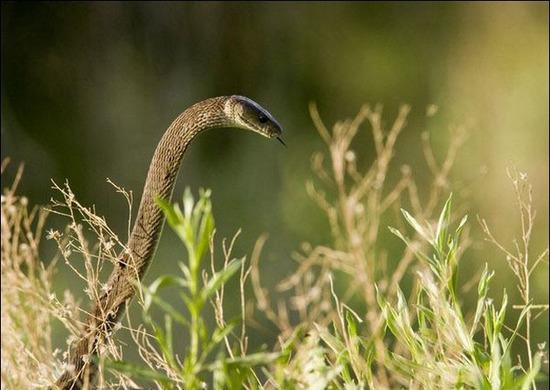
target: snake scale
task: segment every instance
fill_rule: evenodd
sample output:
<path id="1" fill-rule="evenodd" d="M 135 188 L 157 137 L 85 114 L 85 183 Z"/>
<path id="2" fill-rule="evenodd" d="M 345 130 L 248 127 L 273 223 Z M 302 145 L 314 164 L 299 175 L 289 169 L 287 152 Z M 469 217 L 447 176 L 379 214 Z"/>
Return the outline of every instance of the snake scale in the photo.
<path id="1" fill-rule="evenodd" d="M 155 197 L 170 200 L 181 161 L 188 146 L 198 133 L 212 128 L 231 127 L 253 131 L 269 138 L 277 138 L 281 143 L 281 127 L 271 114 L 249 98 L 236 95 L 206 99 L 191 106 L 178 116 L 168 128 L 159 142 L 149 167 L 136 219 L 127 246 L 127 251 L 123 254 L 109 277 L 106 292 L 94 303 L 83 333 L 70 347 L 67 363 L 68 368 L 50 389 L 67 390 L 85 389 L 93 387 L 96 368 L 94 362 L 102 338 L 110 334 L 124 311 L 126 304 L 135 294 L 135 283 L 141 279 L 152 260 L 166 218 L 155 202 Z"/>

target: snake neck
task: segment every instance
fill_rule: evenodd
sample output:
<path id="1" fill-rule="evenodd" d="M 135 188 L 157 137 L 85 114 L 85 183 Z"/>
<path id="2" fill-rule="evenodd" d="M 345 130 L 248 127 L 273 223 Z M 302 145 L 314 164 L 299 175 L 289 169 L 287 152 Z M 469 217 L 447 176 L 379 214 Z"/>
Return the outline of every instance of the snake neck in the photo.
<path id="1" fill-rule="evenodd" d="M 165 220 L 164 215 L 155 202 L 156 197 L 169 201 L 185 150 L 196 135 L 207 129 L 231 126 L 231 112 L 227 112 L 226 103 L 230 97 L 218 97 L 205 100 L 192 106 L 179 115 L 165 132 L 156 149 L 150 165 L 135 223 L 127 245 L 130 252 L 121 257 L 118 267 L 114 269 L 108 282 L 108 289 L 94 305 L 84 333 L 81 338 L 71 346 L 69 361 L 73 368 L 65 371 L 51 389 L 73 390 L 85 388 L 87 383 L 92 383 L 97 369 L 94 364 L 84 362 L 83 356 L 96 355 L 99 339 L 110 332 L 124 310 L 124 303 L 134 295 L 135 287 L 134 283 L 136 275 L 140 280 L 152 259 Z"/>
<path id="2" fill-rule="evenodd" d="M 156 197 L 169 201 L 171 197 L 173 189 L 185 150 L 196 135 L 205 130 L 229 126 L 230 124 L 227 114 L 224 110 L 228 97 L 218 97 L 202 101 L 192 106 L 179 115 L 173 122 L 164 134 L 157 147 L 150 165 L 135 223 L 128 242 L 128 248 L 131 254 L 129 262 L 140 277 L 144 274 L 154 254 L 163 226 L 165 218 L 163 213 L 155 202 Z"/>
<path id="3" fill-rule="evenodd" d="M 95 301 L 85 328 L 81 337 L 71 345 L 68 360 L 71 368 L 67 369 L 50 389 L 74 390 L 84 388 L 89 388 L 95 377 L 97 366 L 89 357 L 97 355 L 99 343 L 112 332 L 124 309 L 125 305 L 135 293 L 135 281 L 143 276 L 154 255 L 165 219 L 163 212 L 156 203 L 157 197 L 169 202 L 183 156 L 189 144 L 197 134 L 205 130 L 222 127 L 235 127 L 253 131 L 271 138 L 280 135 L 281 131 L 280 127 L 270 114 L 248 98 L 234 95 L 213 98 L 202 101 L 190 107 L 177 117 L 165 132 L 156 149 L 148 171 L 136 219 L 128 243 L 128 252 L 122 255 L 118 265 L 111 274 L 107 283 L 107 290 Z"/>

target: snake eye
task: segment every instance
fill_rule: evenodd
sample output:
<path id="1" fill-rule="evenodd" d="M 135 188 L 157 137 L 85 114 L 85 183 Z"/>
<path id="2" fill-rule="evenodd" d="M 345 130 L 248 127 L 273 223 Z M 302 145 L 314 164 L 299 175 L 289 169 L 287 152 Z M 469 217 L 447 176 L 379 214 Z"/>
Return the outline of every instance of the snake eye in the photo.
<path id="1" fill-rule="evenodd" d="M 259 122 L 262 123 L 262 124 L 267 122 L 268 121 L 268 117 L 266 115 L 262 114 L 260 114 L 258 118 Z"/>

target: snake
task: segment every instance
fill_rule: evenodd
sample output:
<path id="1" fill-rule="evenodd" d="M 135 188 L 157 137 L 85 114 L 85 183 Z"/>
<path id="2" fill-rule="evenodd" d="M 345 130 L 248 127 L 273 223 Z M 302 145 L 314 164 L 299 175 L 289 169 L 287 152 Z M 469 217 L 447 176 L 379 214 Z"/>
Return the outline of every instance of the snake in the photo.
<path id="1" fill-rule="evenodd" d="M 177 175 L 185 152 L 194 138 L 203 131 L 216 128 L 237 128 L 251 131 L 268 138 L 274 138 L 283 143 L 281 126 L 268 111 L 249 98 L 238 95 L 212 97 L 194 104 L 181 113 L 171 124 L 165 132 L 157 146 L 150 164 L 136 218 L 124 252 L 120 256 L 108 280 L 104 291 L 94 303 L 82 333 L 70 346 L 65 370 L 50 389 L 55 390 L 72 390 L 92 388 L 97 370 L 96 362 L 101 341 L 112 333 L 127 304 L 136 293 L 136 284 L 141 281 L 154 256 L 165 220 L 165 215 L 156 203 L 157 198 L 170 201 Z"/>

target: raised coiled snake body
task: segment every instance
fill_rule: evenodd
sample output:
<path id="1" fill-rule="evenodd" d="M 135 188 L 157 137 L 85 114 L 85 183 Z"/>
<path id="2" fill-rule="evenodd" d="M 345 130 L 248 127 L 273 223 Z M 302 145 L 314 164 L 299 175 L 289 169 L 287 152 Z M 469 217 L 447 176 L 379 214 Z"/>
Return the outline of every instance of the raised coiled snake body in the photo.
<path id="1" fill-rule="evenodd" d="M 211 98 L 195 104 L 178 116 L 165 132 L 156 149 L 149 168 L 136 220 L 127 245 L 128 252 L 121 256 L 119 263 L 113 271 L 107 284 L 107 290 L 93 306 L 91 313 L 83 334 L 71 347 L 67 363 L 70 368 L 61 375 L 51 389 L 79 389 L 92 387 L 95 370 L 93 361 L 98 352 L 100 338 L 110 333 L 124 310 L 125 304 L 135 294 L 135 283 L 142 278 L 153 257 L 164 222 L 164 215 L 155 202 L 156 196 L 169 201 L 184 152 L 189 144 L 198 133 L 212 128 L 229 127 L 240 128 L 253 131 L 267 137 L 280 139 L 281 127 L 269 113 L 253 101 L 245 97 L 234 95 Z"/>

